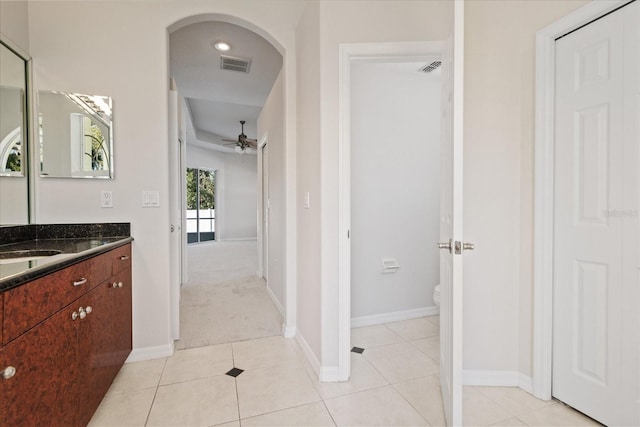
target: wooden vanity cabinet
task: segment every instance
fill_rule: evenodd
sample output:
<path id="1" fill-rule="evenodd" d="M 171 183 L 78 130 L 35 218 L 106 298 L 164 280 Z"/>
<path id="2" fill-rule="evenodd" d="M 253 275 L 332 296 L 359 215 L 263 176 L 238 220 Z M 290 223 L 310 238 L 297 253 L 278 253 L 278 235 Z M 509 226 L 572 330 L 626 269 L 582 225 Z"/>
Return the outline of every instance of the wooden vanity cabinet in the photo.
<path id="1" fill-rule="evenodd" d="M 34 425 L 61 426 L 85 426 L 90 420 L 132 348 L 131 335 L 131 248 L 128 244 L 72 266 L 91 282 L 90 273 L 108 268 L 107 279 L 88 287 L 81 296 L 66 302 L 63 308 L 4 345 L 0 350 L 0 370 L 10 366 L 15 367 L 15 375 L 7 379 L 0 378 L 0 426 L 30 426 Z M 37 301 L 20 291 L 18 300 L 10 294 L 34 283 L 30 283 L 3 293 L 0 297 L 4 297 L 4 336 L 6 341 L 8 327 L 12 331 L 16 322 L 7 321 L 7 306 L 25 299 L 37 305 Z M 67 281 L 42 281 L 42 279 L 67 276 L 54 274 L 38 279 L 41 286 L 47 286 L 49 290 L 39 290 L 38 295 L 50 295 L 58 287 L 67 285 Z"/>
<path id="2" fill-rule="evenodd" d="M 79 367 L 77 345 L 77 323 L 72 320 L 73 307 L 67 307 L 11 342 L 0 350 L 0 365 L 4 369 L 9 366 L 15 367 L 15 376 L 2 380 L 1 401 L 2 426 L 77 426 L 77 390 Z"/>

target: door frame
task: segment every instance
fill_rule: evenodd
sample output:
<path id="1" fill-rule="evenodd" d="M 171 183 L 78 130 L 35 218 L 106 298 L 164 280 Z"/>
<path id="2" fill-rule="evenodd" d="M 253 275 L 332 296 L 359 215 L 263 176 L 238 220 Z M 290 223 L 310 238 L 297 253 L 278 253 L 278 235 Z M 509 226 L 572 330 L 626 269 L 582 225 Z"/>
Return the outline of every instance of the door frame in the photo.
<path id="1" fill-rule="evenodd" d="M 258 209 L 257 216 L 257 271 L 256 273 L 258 277 L 263 277 L 266 269 L 268 273 L 268 266 L 263 265 L 265 256 L 268 260 L 268 250 L 264 254 L 264 241 L 267 240 L 267 246 L 268 244 L 268 230 L 263 230 L 264 204 L 264 190 L 263 169 L 264 163 L 263 154 L 264 154 L 263 150 L 268 141 L 268 133 L 265 133 L 260 139 L 257 145 L 257 180 L 258 196 L 257 205 Z"/>
<path id="2" fill-rule="evenodd" d="M 350 159 L 351 135 L 351 64 L 357 62 L 404 62 L 421 61 L 442 56 L 443 41 L 425 41 L 421 42 L 348 43 L 339 45 L 339 115 L 338 130 L 339 134 L 338 173 L 338 229 L 339 233 L 338 246 L 338 370 L 336 378 L 322 377 L 322 381 L 346 381 L 350 378 L 351 365 L 350 361 L 351 343 L 351 248 L 349 236 L 351 219 L 351 164 Z"/>
<path id="3" fill-rule="evenodd" d="M 535 397 L 545 400 L 552 398 L 553 284 L 553 264 L 554 160 L 554 110 L 555 92 L 554 88 L 555 74 L 555 43 L 557 38 L 583 26 L 633 1 L 633 0 L 592 1 L 591 2 L 537 32 L 536 37 L 535 82 L 535 151 L 534 230 L 533 340 L 532 379 L 532 392 Z"/>

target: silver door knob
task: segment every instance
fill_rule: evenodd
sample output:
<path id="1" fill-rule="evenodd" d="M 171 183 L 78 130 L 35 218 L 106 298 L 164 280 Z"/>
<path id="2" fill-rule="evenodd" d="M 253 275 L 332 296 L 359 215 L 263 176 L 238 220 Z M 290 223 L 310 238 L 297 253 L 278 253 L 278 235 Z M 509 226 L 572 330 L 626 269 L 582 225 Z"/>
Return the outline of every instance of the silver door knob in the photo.
<path id="1" fill-rule="evenodd" d="M 442 243 L 444 242 L 439 242 L 437 243 L 437 247 L 440 249 L 447 249 L 450 253 L 452 250 L 452 240 L 451 238 L 448 242 Z"/>
<path id="2" fill-rule="evenodd" d="M 12 366 L 7 366 L 2 372 L 2 377 L 5 379 L 9 379 L 13 377 L 16 373 L 16 368 Z"/>
<path id="3" fill-rule="evenodd" d="M 78 315 L 79 316 L 77 311 L 74 311 L 71 315 L 72 320 L 74 321 L 78 319 Z"/>
<path id="4" fill-rule="evenodd" d="M 86 318 L 87 314 L 84 308 L 82 307 L 80 307 L 78 311 L 79 311 L 79 317 L 81 320 Z"/>
<path id="5" fill-rule="evenodd" d="M 92 312 L 92 308 L 91 306 L 87 306 L 85 310 L 87 314 L 90 314 Z"/>
<path id="6" fill-rule="evenodd" d="M 475 249 L 475 245 L 472 243 L 464 242 L 462 246 L 462 249 L 465 250 L 473 250 Z"/>

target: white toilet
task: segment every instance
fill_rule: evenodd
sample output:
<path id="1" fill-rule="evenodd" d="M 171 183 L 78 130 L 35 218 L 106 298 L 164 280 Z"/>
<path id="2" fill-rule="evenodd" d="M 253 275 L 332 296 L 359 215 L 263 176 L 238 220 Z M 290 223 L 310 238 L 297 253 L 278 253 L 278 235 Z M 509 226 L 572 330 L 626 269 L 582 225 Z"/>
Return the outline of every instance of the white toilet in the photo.
<path id="1" fill-rule="evenodd" d="M 433 296 L 433 300 L 436 306 L 440 306 L 440 284 L 437 284 L 434 289 Z"/>

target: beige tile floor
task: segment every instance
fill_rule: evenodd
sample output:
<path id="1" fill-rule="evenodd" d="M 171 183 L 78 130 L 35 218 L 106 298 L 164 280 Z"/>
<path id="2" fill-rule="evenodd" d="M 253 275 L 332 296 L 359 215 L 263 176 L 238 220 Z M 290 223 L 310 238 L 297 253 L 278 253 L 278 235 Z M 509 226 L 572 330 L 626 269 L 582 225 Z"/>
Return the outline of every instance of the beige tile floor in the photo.
<path id="1" fill-rule="evenodd" d="M 352 353 L 352 377 L 348 383 L 319 383 L 312 373 L 295 341 L 278 336 L 176 351 L 171 358 L 126 364 L 117 377 L 89 426 L 383 426 L 424 426 L 444 424 L 439 382 L 437 324 L 437 316 L 382 325 L 353 329 L 352 344 L 366 349 L 363 354 Z M 504 387 L 464 387 L 464 425 L 485 426 L 585 426 L 598 424 L 558 402 L 540 401 L 518 388 Z M 234 366 L 245 371 L 235 378 L 224 374 Z"/>

